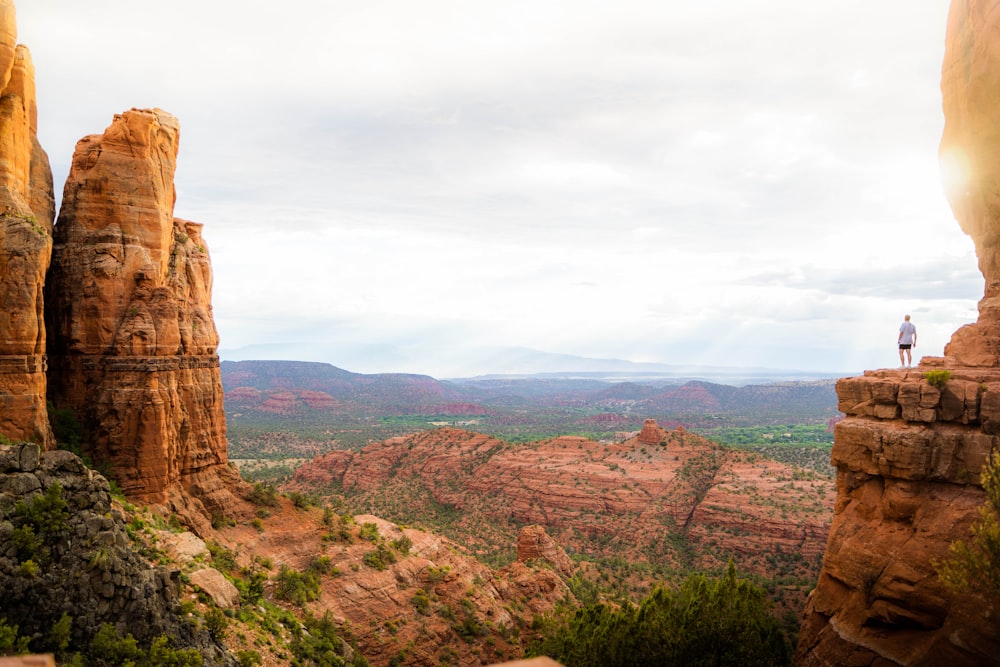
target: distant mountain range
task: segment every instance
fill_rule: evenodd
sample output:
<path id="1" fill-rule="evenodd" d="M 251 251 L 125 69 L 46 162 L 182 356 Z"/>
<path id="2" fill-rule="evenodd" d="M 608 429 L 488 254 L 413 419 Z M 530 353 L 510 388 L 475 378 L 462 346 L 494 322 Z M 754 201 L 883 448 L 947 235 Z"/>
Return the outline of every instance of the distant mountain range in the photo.
<path id="1" fill-rule="evenodd" d="M 353 368 L 383 368 L 387 366 L 410 371 L 428 372 L 440 378 L 465 378 L 470 375 L 480 378 L 509 377 L 554 377 L 562 379 L 577 377 L 622 381 L 634 378 L 638 380 L 668 379 L 681 380 L 702 380 L 735 386 L 797 380 L 812 380 L 846 376 L 853 373 L 827 371 L 821 372 L 784 369 L 709 366 L 697 364 L 672 364 L 632 361 L 610 358 L 596 358 L 547 352 L 521 347 L 485 347 L 451 348 L 435 356 L 431 354 L 412 359 L 396 350 L 359 346 L 349 346 L 337 350 L 313 350 L 308 360 L 323 363 L 324 359 L 341 358 Z M 252 345 L 244 348 L 219 351 L 223 361 L 279 360 L 283 358 L 302 358 L 302 346 Z"/>
<path id="2" fill-rule="evenodd" d="M 645 417 L 692 426 L 712 424 L 754 425 L 770 423 L 823 423 L 839 415 L 833 379 L 788 381 L 736 386 L 653 373 L 647 375 L 602 373 L 549 374 L 526 376 L 491 376 L 441 381 L 423 374 L 357 374 L 325 363 L 292 361 L 223 361 L 221 367 L 227 416 L 231 428 L 244 424 L 269 425 L 300 430 L 306 425 L 314 427 L 357 425 L 357 432 L 369 430 L 368 424 L 419 416 L 424 424 L 464 417 L 475 418 L 476 428 L 510 437 L 583 433 L 595 436 L 640 428 Z"/>

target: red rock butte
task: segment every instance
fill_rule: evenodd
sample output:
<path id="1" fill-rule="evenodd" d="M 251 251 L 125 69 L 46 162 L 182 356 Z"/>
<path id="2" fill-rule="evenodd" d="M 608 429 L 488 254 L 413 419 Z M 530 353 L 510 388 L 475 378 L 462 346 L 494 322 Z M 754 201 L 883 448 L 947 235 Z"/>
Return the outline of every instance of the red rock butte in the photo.
<path id="1" fill-rule="evenodd" d="M 951 542 L 970 539 L 970 528 L 986 500 L 979 474 L 989 454 L 1000 446 L 1000 146 L 1000 0 L 965 0 L 951 4 L 941 84 L 945 122 L 940 151 L 946 194 L 960 227 L 972 237 L 986 285 L 977 322 L 957 330 L 941 357 L 923 357 L 917 370 L 878 370 L 837 382 L 839 408 L 847 417 L 836 425 L 832 460 L 837 469 L 838 498 L 821 576 L 808 604 L 794 661 L 799 665 L 996 665 L 1000 649 L 997 617 L 1000 601 L 971 593 L 955 593 L 938 578 L 934 563 L 947 558 Z M 932 386 L 925 373 L 936 370 L 941 381 Z"/>
<path id="2" fill-rule="evenodd" d="M 134 109 L 116 116 L 103 135 L 87 136 L 77 144 L 54 231 L 53 258 L 45 289 L 50 373 L 49 393 L 56 406 L 73 408 L 84 427 L 86 451 L 98 461 L 110 462 L 119 485 L 127 495 L 147 503 L 166 504 L 193 523 L 213 513 L 232 512 L 231 489 L 239 479 L 228 465 L 217 333 L 211 313 L 212 274 L 201 225 L 173 217 L 175 195 L 173 182 L 179 139 L 179 124 L 173 116 L 159 109 Z"/>
<path id="3" fill-rule="evenodd" d="M 17 42 L 14 6 L 12 0 L 0 0 L 0 179 L 0 340 L 0 434 L 15 440 L 28 440 L 49 446 L 53 443 L 46 410 L 46 391 L 45 330 L 43 314 L 43 286 L 52 251 L 53 187 L 48 158 L 38 142 L 34 71 L 28 49 Z"/>

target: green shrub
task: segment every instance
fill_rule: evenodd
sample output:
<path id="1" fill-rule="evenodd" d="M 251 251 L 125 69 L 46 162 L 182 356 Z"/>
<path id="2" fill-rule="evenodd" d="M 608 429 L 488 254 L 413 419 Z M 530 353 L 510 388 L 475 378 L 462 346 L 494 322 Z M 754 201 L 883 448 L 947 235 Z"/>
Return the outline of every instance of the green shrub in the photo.
<path id="1" fill-rule="evenodd" d="M 938 389 L 942 389 L 950 379 L 952 374 L 949 370 L 935 370 L 922 373 L 924 379 L 926 379 L 928 383 Z"/>
<path id="2" fill-rule="evenodd" d="M 378 540 L 380 535 L 376 524 L 372 522 L 367 522 L 361 525 L 360 536 L 363 539 L 374 542 Z"/>
<path id="3" fill-rule="evenodd" d="M 421 615 L 429 615 L 430 611 L 430 599 L 426 591 L 421 588 L 416 591 L 411 599 L 411 603 Z"/>
<path id="4" fill-rule="evenodd" d="M 269 507 L 274 507 L 278 505 L 278 496 L 276 487 L 272 484 L 258 482 L 253 485 L 252 491 L 247 495 L 247 500 L 252 503 L 257 505 Z"/>
<path id="5" fill-rule="evenodd" d="M 204 615 L 206 628 L 215 640 L 221 642 L 225 637 L 227 629 L 229 624 L 229 620 L 222 611 L 216 608 L 211 608 Z"/>
<path id="6" fill-rule="evenodd" d="M 408 554 L 413 544 L 412 540 L 404 534 L 403 536 L 391 542 L 389 545 L 400 553 L 404 555 Z"/>
<path id="7" fill-rule="evenodd" d="M 331 613 L 327 611 L 320 619 L 307 613 L 303 623 L 307 632 L 297 632 L 291 643 L 290 648 L 296 660 L 294 664 L 336 667 L 367 667 L 369 662 L 356 650 L 353 661 L 349 664 L 344 658 L 344 641 L 338 635 L 335 622 Z"/>
<path id="8" fill-rule="evenodd" d="M 967 542 L 960 540 L 950 545 L 951 559 L 934 563 L 943 582 L 952 589 L 958 591 L 976 590 L 1000 597 L 1000 453 L 993 453 L 983 469 L 981 479 L 988 498 L 979 511 L 979 519 L 971 526 L 971 539 Z"/>
<path id="9" fill-rule="evenodd" d="M 308 602 L 319 598 L 321 588 L 319 576 L 311 572 L 302 573 L 283 565 L 276 578 L 275 596 L 281 599 L 296 603 L 303 606 Z"/>
<path id="10" fill-rule="evenodd" d="M 294 491 L 287 494 L 288 497 L 292 502 L 294 506 L 300 509 L 304 509 L 317 504 L 317 500 L 315 496 Z"/>
<path id="11" fill-rule="evenodd" d="M 384 571 L 390 565 L 396 561 L 396 557 L 394 553 L 383 544 L 378 544 L 375 550 L 364 554 L 362 561 L 364 564 L 379 571 Z"/>
<path id="12" fill-rule="evenodd" d="M 5 617 L 0 617 L 0 655 L 19 655 L 28 654 L 30 637 L 23 637 L 19 636 L 19 626 L 15 625 L 8 625 Z"/>
<path id="13" fill-rule="evenodd" d="M 771 667 L 790 664 L 790 645 L 779 621 L 772 615 L 766 590 L 736 576 L 735 565 L 730 561 L 725 575 L 713 581 L 700 574 L 688 577 L 675 592 L 660 586 L 638 606 L 589 605 L 571 616 L 558 615 L 544 618 L 537 624 L 543 638 L 529 647 L 528 656 L 546 655 L 571 667 L 602 667 L 667 665 L 753 667 Z"/>
<path id="14" fill-rule="evenodd" d="M 48 562 L 50 555 L 50 546 L 60 541 L 69 528 L 69 515 L 68 506 L 62 495 L 62 489 L 58 482 L 54 482 L 41 494 L 37 494 L 29 500 L 18 500 L 14 507 L 12 517 L 15 528 L 10 539 L 15 547 L 18 560 L 22 562 L 32 560 L 40 566 Z"/>
<path id="15" fill-rule="evenodd" d="M 240 667 L 253 667 L 264 664 L 260 653 L 254 650 L 239 650 L 236 654 Z"/>

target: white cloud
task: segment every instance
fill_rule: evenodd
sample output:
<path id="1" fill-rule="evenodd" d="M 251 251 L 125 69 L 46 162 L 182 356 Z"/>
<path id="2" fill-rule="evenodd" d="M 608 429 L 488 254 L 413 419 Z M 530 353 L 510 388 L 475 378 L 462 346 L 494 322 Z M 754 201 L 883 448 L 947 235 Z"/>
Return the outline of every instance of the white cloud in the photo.
<path id="1" fill-rule="evenodd" d="M 126 0 L 21 0 L 19 38 L 32 48 L 38 74 L 41 137 L 61 183 L 77 138 L 105 129 L 114 113 L 135 106 L 161 106 L 182 120 L 177 215 L 203 221 L 215 268 L 215 310 L 225 349 L 274 344 L 256 351 L 323 359 L 351 369 L 457 373 L 433 368 L 461 345 L 512 345 L 592 356 L 855 371 L 884 361 L 874 339 L 895 329 L 904 309 L 920 314 L 926 353 L 939 354 L 948 335 L 971 314 L 981 293 L 969 240 L 961 234 L 942 196 L 935 155 L 942 124 L 938 87 L 947 0 L 817 3 L 783 0 L 707 0 L 699 3 L 538 1 L 529 3 L 287 1 L 283 3 L 183 0 L 160 6 Z"/>

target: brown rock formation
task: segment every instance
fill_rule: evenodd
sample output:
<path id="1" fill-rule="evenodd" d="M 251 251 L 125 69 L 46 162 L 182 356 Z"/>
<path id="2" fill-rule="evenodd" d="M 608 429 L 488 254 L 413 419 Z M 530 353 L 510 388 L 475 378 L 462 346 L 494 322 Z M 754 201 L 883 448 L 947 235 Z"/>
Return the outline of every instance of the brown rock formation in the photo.
<path id="1" fill-rule="evenodd" d="M 16 28 L 13 1 L 0 0 L 0 178 L 0 435 L 51 445 L 52 437 L 46 410 L 45 337 L 43 310 L 43 283 L 51 257 L 53 206 L 52 179 L 47 156 L 37 141 L 37 117 L 33 67 L 27 47 L 16 45 Z"/>
<path id="2" fill-rule="evenodd" d="M 660 562 L 693 567 L 717 567 L 733 555 L 741 571 L 816 577 L 835 495 L 831 479 L 748 453 L 730 450 L 680 429 L 662 434 L 666 447 L 645 445 L 636 438 L 609 446 L 582 438 L 566 436 L 540 442 L 513 445 L 488 436 L 452 428 L 443 428 L 370 444 L 358 452 L 334 450 L 297 469 L 292 488 L 309 491 L 342 488 L 356 506 L 408 523 L 435 505 L 456 508 L 470 529 L 462 541 L 472 549 L 486 554 L 516 539 L 519 525 L 538 524 L 559 544 L 583 552 L 626 558 L 655 558 Z M 689 552 L 679 553 L 667 534 L 691 547 Z M 779 563 L 772 558 L 777 551 L 784 555 Z"/>
<path id="3" fill-rule="evenodd" d="M 847 417 L 835 425 L 834 463 L 838 470 L 838 499 L 821 577 L 808 605 L 795 660 L 801 665 L 1000 665 L 1000 600 L 953 592 L 938 579 L 934 563 L 948 557 L 950 543 L 970 537 L 969 528 L 986 499 L 978 475 L 990 452 L 1000 447 L 1000 208 L 1000 53 L 996 36 L 1000 30 L 1000 0 L 953 1 L 948 22 L 942 89 L 946 123 L 940 152 L 946 192 L 960 227 L 973 238 L 986 286 L 978 321 L 956 331 L 942 358 L 922 358 L 922 371 L 937 370 L 949 378 L 938 388 L 917 371 L 869 371 L 862 377 L 841 380 L 836 386 L 841 410 Z"/>
<path id="4" fill-rule="evenodd" d="M 572 575 L 574 567 L 572 562 L 565 552 L 546 532 L 542 526 L 536 525 L 523 527 L 518 535 L 517 546 L 517 559 L 520 563 L 538 559 L 549 563 L 558 571 L 567 577 Z"/>
<path id="5" fill-rule="evenodd" d="M 637 438 L 640 443 L 648 445 L 657 445 L 663 440 L 663 430 L 659 428 L 655 419 L 649 418 L 644 421 L 643 427 Z"/>
<path id="6" fill-rule="evenodd" d="M 996 442 L 996 415 L 1000 402 L 989 396 L 1000 396 L 1000 369 L 952 369 L 952 379 L 940 390 L 930 385 L 918 371 L 869 371 L 864 376 L 839 381 L 840 408 L 848 417 L 836 425 L 833 461 L 838 469 L 838 499 L 820 580 L 809 602 L 797 652 L 798 665 L 886 664 L 915 665 L 994 665 L 1000 652 L 996 601 L 952 593 L 937 577 L 933 561 L 945 559 L 952 541 L 969 538 L 969 527 L 985 500 L 978 473 Z"/>
<path id="7" fill-rule="evenodd" d="M 227 464 L 222 388 L 216 348 L 218 337 L 211 314 L 211 268 L 199 225 L 173 217 L 174 195 L 173 179 L 180 135 L 177 119 L 161 110 L 132 110 L 117 116 L 104 134 L 86 137 L 77 144 L 55 231 L 54 256 L 46 287 L 49 334 L 50 394 L 57 406 L 73 408 L 84 427 L 86 452 L 97 461 L 111 463 L 117 481 L 128 496 L 150 503 L 166 504 L 202 529 L 209 513 L 233 513 L 233 498 L 229 490 L 239 479 Z"/>

